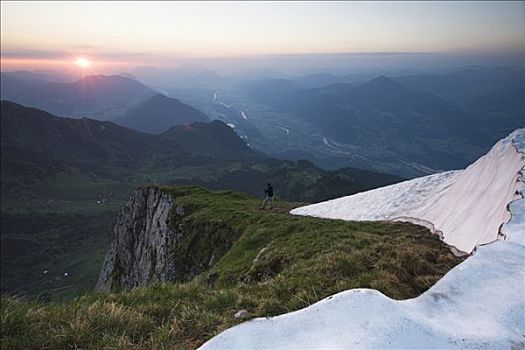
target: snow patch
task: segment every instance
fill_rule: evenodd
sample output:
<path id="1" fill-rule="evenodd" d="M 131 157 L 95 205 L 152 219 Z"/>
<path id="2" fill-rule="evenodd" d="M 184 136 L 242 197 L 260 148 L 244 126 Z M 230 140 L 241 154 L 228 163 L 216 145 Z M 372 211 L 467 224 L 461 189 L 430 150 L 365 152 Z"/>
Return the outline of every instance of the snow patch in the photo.
<path id="1" fill-rule="evenodd" d="M 325 218 L 362 221 L 385 220 L 389 220 L 403 215 L 409 210 L 416 208 L 419 204 L 427 199 L 437 192 L 447 187 L 460 175 L 462 171 L 449 171 L 415 179 L 353 195 L 294 209 L 290 214 L 311 216 Z"/>
<path id="2" fill-rule="evenodd" d="M 448 214 L 453 220 L 455 215 L 474 215 L 479 222 L 469 221 L 479 228 L 492 221 L 494 214 L 500 221 L 500 228 L 492 228 L 490 238 L 497 237 L 500 231 L 504 236 L 503 240 L 477 247 L 475 254 L 453 269 L 426 292 L 414 299 L 395 301 L 374 290 L 356 289 L 343 292 L 327 298 L 302 310 L 271 318 L 258 318 L 228 329 L 203 345 L 201 349 L 386 349 L 502 349 L 525 348 L 525 296 L 523 287 L 525 279 L 525 195 L 524 182 L 525 129 L 520 129 L 501 141 L 484 157 L 465 170 L 437 174 L 372 191 L 294 210 L 295 212 L 307 209 L 307 215 L 330 217 L 328 207 L 345 217 L 378 218 L 397 215 L 401 212 L 424 212 L 421 205 L 433 201 L 444 201 L 435 209 L 440 214 L 443 203 L 449 203 Z M 468 227 L 459 223 L 461 230 L 455 234 L 468 236 L 466 241 L 476 243 Z M 473 183 L 475 192 L 489 191 L 486 196 L 463 190 L 460 185 L 469 186 L 467 179 Z M 505 215 L 501 214 L 501 204 L 510 197 L 504 207 Z M 477 210 L 465 210 L 465 205 L 473 205 Z M 471 200 L 471 196 L 482 202 L 480 206 Z M 360 208 L 356 203 L 361 203 L 370 213 Z M 474 238 L 484 240 L 483 234 L 478 234 Z M 499 193 L 487 184 L 491 181 Z M 493 211 L 485 211 L 486 207 L 492 207 Z M 432 213 L 432 206 L 425 208 Z"/>
<path id="3" fill-rule="evenodd" d="M 374 290 L 364 289 L 354 289 L 334 295 L 304 309 L 272 318 L 258 318 L 229 329 L 204 344 L 201 349 L 437 349 L 466 348 L 509 349 L 513 343 L 518 347 L 523 344 L 525 305 L 523 301 L 523 289 L 525 249 L 521 246 L 500 242 L 482 248 L 473 256 L 452 270 L 432 288 L 417 298 L 401 301 L 395 301 Z"/>
<path id="4" fill-rule="evenodd" d="M 525 158 L 518 152 L 512 140 L 516 139 L 523 143 L 525 129 L 519 129 L 495 145 L 487 154 L 463 171 L 449 171 L 419 178 L 393 185 L 292 210 L 291 214 L 346 220 L 386 220 L 407 221 L 426 226 L 434 232 L 438 233 L 446 243 L 464 252 L 470 253 L 479 245 L 495 241 L 498 237 L 499 227 L 511 218 L 506 206 L 517 197 L 517 193 L 524 184 L 518 181 L 519 173 L 525 165 Z"/>

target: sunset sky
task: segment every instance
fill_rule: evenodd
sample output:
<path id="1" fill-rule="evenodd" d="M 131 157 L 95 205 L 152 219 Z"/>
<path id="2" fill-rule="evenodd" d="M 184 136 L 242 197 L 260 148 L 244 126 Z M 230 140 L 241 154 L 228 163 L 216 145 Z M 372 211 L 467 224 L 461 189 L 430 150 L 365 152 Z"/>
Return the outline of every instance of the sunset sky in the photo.
<path id="1" fill-rule="evenodd" d="M 188 57 L 205 58 L 232 57 L 268 54 L 351 53 L 362 52 L 400 52 L 502 54 L 523 54 L 525 50 L 525 2 L 261 2 L 9 2 L 1 1 L 1 21 L 2 69 L 30 67 L 41 67 L 71 63 L 80 56 L 86 56 L 96 64 L 113 66 L 168 65 Z"/>

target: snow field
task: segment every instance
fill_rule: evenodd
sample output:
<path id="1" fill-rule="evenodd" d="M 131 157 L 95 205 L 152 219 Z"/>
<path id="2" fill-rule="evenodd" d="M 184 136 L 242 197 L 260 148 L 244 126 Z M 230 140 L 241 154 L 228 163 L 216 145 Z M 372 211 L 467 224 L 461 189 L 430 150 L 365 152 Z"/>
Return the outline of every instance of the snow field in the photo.
<path id="1" fill-rule="evenodd" d="M 439 281 L 419 297 L 401 301 L 392 300 L 374 289 L 354 289 L 337 294 L 301 310 L 271 318 L 258 318 L 228 329 L 203 345 L 201 349 L 510 349 L 525 347 L 525 129 L 519 129 L 496 144 L 490 152 L 465 170 L 441 173 L 362 193 L 292 210 L 292 214 L 351 220 L 415 220 L 429 225 L 445 239 L 466 251 L 475 250 L 473 255 L 450 271 Z"/>

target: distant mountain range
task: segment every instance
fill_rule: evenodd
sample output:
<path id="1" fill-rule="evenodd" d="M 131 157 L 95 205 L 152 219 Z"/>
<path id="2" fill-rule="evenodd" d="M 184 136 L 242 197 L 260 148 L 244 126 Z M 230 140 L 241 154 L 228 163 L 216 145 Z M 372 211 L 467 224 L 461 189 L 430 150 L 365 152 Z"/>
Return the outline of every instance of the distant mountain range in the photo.
<path id="1" fill-rule="evenodd" d="M 25 70 L 18 70 L 16 71 L 2 72 L 2 78 L 6 77 L 19 79 L 26 80 L 32 80 L 48 82 L 73 82 L 80 79 L 82 77 L 78 74 L 72 74 L 71 72 L 67 72 L 55 70 L 33 70 L 29 71 Z"/>
<path id="2" fill-rule="evenodd" d="M 204 67 L 197 65 L 184 65 L 177 68 L 140 67 L 136 68 L 132 73 L 147 84 L 154 86 L 164 91 L 181 88 L 190 89 L 220 89 L 231 84 L 231 78 L 224 77 Z"/>
<path id="3" fill-rule="evenodd" d="M 258 157 L 257 153 L 248 148 L 232 129 L 220 121 L 192 124 L 178 128 L 174 127 L 158 137 L 120 126 L 110 121 L 101 121 L 85 118 L 77 119 L 58 117 L 37 109 L 29 108 L 7 101 L 1 101 L 1 145 L 3 170 L 10 170 L 5 175 L 15 168 L 17 173 L 27 171 L 26 175 L 32 176 L 48 170 L 44 165 L 58 164 L 61 170 L 74 167 L 104 176 L 114 174 L 117 169 L 123 169 L 130 173 L 156 167 L 189 165 L 201 157 L 221 158 L 231 152 L 237 156 Z"/>
<path id="4" fill-rule="evenodd" d="M 13 101 L 28 106 L 42 109 L 59 116 L 76 117 L 90 117 L 100 119 L 109 119 L 117 115 L 122 115 L 130 108 L 157 94 L 157 92 L 136 80 L 119 75 L 106 76 L 102 75 L 89 76 L 74 82 L 51 82 L 40 79 L 32 79 L 30 74 L 27 79 L 17 75 L 1 73 L 1 99 Z"/>
<path id="5" fill-rule="evenodd" d="M 481 130 L 488 135 L 491 143 L 495 142 L 506 135 L 511 131 L 525 125 L 525 69 L 513 67 L 498 67 L 494 68 L 480 67 L 473 67 L 441 75 L 431 74 L 426 74 L 398 77 L 394 79 L 408 88 L 431 93 L 454 105 L 458 106 L 472 115 L 475 120 L 476 128 Z"/>
<path id="6" fill-rule="evenodd" d="M 399 177 L 355 169 L 323 170 L 306 161 L 293 162 L 275 159 L 250 149 L 231 127 L 217 120 L 208 123 L 200 122 L 175 126 L 158 135 L 147 134 L 120 126 L 112 122 L 85 118 L 77 119 L 58 117 L 38 109 L 30 108 L 8 101 L 2 101 L 0 107 L 0 166 L 1 198 L 0 233 L 2 256 L 1 292 L 21 292 L 42 297 L 58 294 L 75 295 L 75 291 L 88 291 L 92 288 L 109 241 L 116 211 L 132 191 L 145 184 L 191 184 L 226 190 L 235 189 L 261 196 L 268 181 L 274 185 L 276 196 L 299 201 L 318 201 L 402 181 Z M 63 272 L 50 284 L 42 271 L 53 270 L 58 268 Z"/>
<path id="7" fill-rule="evenodd" d="M 384 76 L 381 76 L 358 86 L 343 83 L 331 85 L 324 87 L 293 92 L 281 97 L 276 106 L 281 110 L 294 112 L 299 116 L 319 127 L 337 141 L 360 145 L 365 145 L 376 139 L 380 139 L 384 142 L 392 143 L 391 141 L 407 143 L 422 137 L 434 138 L 439 137 L 468 136 L 469 118 L 461 109 L 450 105 L 432 94 L 405 89 L 402 85 Z"/>
<path id="8" fill-rule="evenodd" d="M 7 101 L 1 101 L 1 113 L 2 193 L 11 198 L 19 196 L 18 190 L 35 194 L 33 185 L 40 184 L 39 190 L 45 189 L 40 181 L 56 181 L 56 175 L 60 173 L 63 181 L 67 181 L 68 175 L 91 174 L 97 178 L 120 182 L 129 182 L 130 189 L 139 185 L 143 180 L 134 179 L 154 178 L 160 183 L 195 183 L 214 188 L 231 188 L 258 194 L 267 181 L 274 181 L 283 197 L 299 200 L 311 200 L 346 194 L 402 180 L 396 176 L 377 174 L 356 169 L 345 169 L 331 172 L 320 169 L 307 162 L 293 162 L 274 159 L 250 149 L 229 126 L 219 121 L 208 123 L 198 122 L 182 126 L 175 126 L 158 135 L 151 135 L 129 129 L 108 121 L 99 121 L 85 118 L 77 119 L 58 117 L 37 109 L 29 108 Z M 336 181 L 339 186 L 331 186 L 330 181 Z M 24 187 L 19 184 L 25 181 Z"/>
<path id="9" fill-rule="evenodd" d="M 363 83 L 352 81 L 350 76 L 340 77 L 324 74 L 294 79 L 276 79 L 245 82 L 241 85 L 244 97 L 259 104 L 269 106 L 273 112 L 281 116 L 292 115 L 306 121 L 305 132 L 312 134 L 311 127 L 317 128 L 319 139 L 323 139 L 329 149 L 324 150 L 307 149 L 301 144 L 286 143 L 287 149 L 279 149 L 279 153 L 284 154 L 301 150 L 313 154 L 310 158 L 331 159 L 332 165 L 349 163 L 349 155 L 326 155 L 345 149 L 359 156 L 353 162 L 367 161 L 374 167 L 379 163 L 387 169 L 393 168 L 398 173 L 404 173 L 401 163 L 419 164 L 430 169 L 451 169 L 464 167 L 483 153 L 501 136 L 522 125 L 525 118 L 525 79 L 523 74 L 512 69 L 475 69 L 442 75 L 428 75 L 393 78 L 380 76 Z M 313 84 L 338 80 L 342 82 L 311 88 L 305 88 L 305 80 Z M 297 133 L 298 122 L 291 120 Z"/>
<path id="10" fill-rule="evenodd" d="M 63 81 L 50 81 L 45 79 L 54 79 L 55 76 L 22 71 L 13 73 L 1 73 L 2 99 L 45 110 L 58 116 L 78 118 L 87 117 L 102 120 L 111 120 L 125 127 L 152 134 L 156 134 L 166 131 L 171 127 L 175 125 L 209 121 L 209 117 L 192 107 L 177 100 L 158 93 L 140 82 L 135 78 L 128 74 L 105 76 L 101 75 L 91 76 L 72 82 Z M 62 77 L 56 77 L 56 80 L 64 79 Z"/>
<path id="11" fill-rule="evenodd" d="M 408 177 L 420 175 L 441 169 L 461 168 L 481 155 L 498 139 L 512 130 L 523 125 L 525 117 L 525 74 L 521 69 L 475 67 L 445 74 L 414 75 L 394 78 L 382 76 L 367 80 L 368 74 L 339 75 L 319 73 L 283 79 L 246 80 L 220 91 L 208 89 L 222 81 L 231 86 L 236 79 L 228 80 L 200 67 L 187 67 L 170 72 L 178 76 L 172 83 L 185 91 L 175 95 L 181 100 L 154 91 L 130 75 L 94 76 L 71 82 L 47 73 L 20 72 L 2 73 L 2 97 L 15 102 L 49 111 L 56 115 L 78 118 L 87 117 L 102 120 L 111 120 L 120 125 L 151 134 L 162 134 L 173 126 L 219 119 L 229 123 L 257 149 L 280 158 L 307 159 L 330 169 L 349 166 L 393 173 Z M 183 81 L 205 77 L 197 89 L 188 89 Z M 218 95 L 226 104 L 221 104 L 212 98 Z M 163 71 L 150 70 L 161 77 Z M 45 79 L 63 80 L 51 82 Z"/>
<path id="12" fill-rule="evenodd" d="M 493 68 L 481 67 L 471 67 L 444 74 L 424 74 L 395 77 L 394 79 L 408 89 L 423 91 L 434 94 L 447 101 L 468 110 L 480 110 L 486 107 L 483 105 L 478 105 L 486 98 L 494 98 L 491 96 L 498 96 L 507 95 L 509 102 L 514 101 L 505 107 L 511 109 L 517 108 L 523 111 L 525 104 L 525 70 L 513 67 L 497 67 Z"/>
<path id="13" fill-rule="evenodd" d="M 1 125 L 2 166 L 15 162 L 27 163 L 29 159 L 39 162 L 45 159 L 77 164 L 89 164 L 97 168 L 104 165 L 130 167 L 137 166 L 145 161 L 155 153 L 169 153 L 173 154 L 182 153 L 182 148 L 175 143 L 117 125 L 108 121 L 101 121 L 85 118 L 77 119 L 58 117 L 37 109 L 24 107 L 9 101 L 1 101 Z"/>
<path id="14" fill-rule="evenodd" d="M 208 116 L 192 107 L 183 103 L 176 99 L 167 97 L 161 94 L 157 94 L 149 98 L 124 114 L 113 119 L 114 122 L 123 126 L 140 131 L 152 134 L 158 134 L 167 130 L 174 125 L 185 124 L 196 122 L 205 122 L 209 121 Z"/>

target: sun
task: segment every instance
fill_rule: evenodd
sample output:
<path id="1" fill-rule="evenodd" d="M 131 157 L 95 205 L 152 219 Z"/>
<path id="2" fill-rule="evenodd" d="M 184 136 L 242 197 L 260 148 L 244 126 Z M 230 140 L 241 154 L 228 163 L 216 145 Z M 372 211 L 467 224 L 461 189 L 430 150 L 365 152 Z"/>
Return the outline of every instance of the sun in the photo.
<path id="1" fill-rule="evenodd" d="M 86 68 L 92 65 L 92 62 L 88 60 L 89 59 L 82 57 L 78 57 L 75 62 L 78 66 L 82 68 Z"/>

